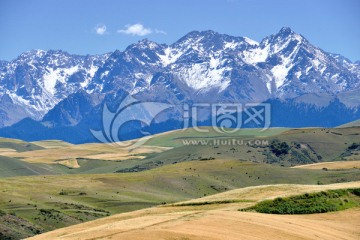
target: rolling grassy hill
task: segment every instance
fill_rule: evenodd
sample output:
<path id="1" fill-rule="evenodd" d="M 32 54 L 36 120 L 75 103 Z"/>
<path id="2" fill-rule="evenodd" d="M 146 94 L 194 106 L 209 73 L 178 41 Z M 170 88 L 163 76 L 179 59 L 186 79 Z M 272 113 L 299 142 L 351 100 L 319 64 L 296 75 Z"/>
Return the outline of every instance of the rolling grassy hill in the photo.
<path id="1" fill-rule="evenodd" d="M 132 172 L 142 171 L 166 165 L 187 161 L 214 159 L 224 159 L 243 160 L 261 163 L 267 163 L 284 166 L 292 166 L 332 161 L 359 160 L 360 149 L 348 149 L 352 144 L 359 142 L 360 127 L 352 127 L 350 128 L 328 129 L 313 128 L 309 129 L 269 129 L 263 132 L 256 129 L 245 129 L 232 134 L 220 134 L 208 128 L 209 133 L 200 133 L 192 129 L 174 131 L 156 135 L 140 148 L 130 151 L 115 145 L 99 144 L 86 144 L 74 145 L 59 141 L 47 141 L 30 143 L 7 140 L 0 145 L 0 156 L 8 157 L 7 161 L 11 159 L 19 159 L 27 163 L 48 164 L 48 174 L 80 174 L 99 173 Z M 288 149 L 284 152 L 279 152 L 275 142 L 287 145 Z M 0 173 L 0 176 L 16 176 L 14 173 L 5 175 Z M 17 175 L 28 175 L 18 171 Z"/>
<path id="2" fill-rule="evenodd" d="M 243 209 L 254 205 L 264 200 L 297 195 L 308 192 L 312 193 L 332 189 L 360 188 L 360 182 L 349 183 L 326 185 L 321 186 L 315 185 L 271 185 L 243 188 L 189 201 L 187 205 L 180 203 L 120 214 L 57 230 L 31 238 L 35 240 L 48 239 L 156 239 L 187 239 L 191 240 L 206 239 L 289 239 L 357 239 L 360 233 L 357 227 L 360 216 L 359 208 L 353 208 L 343 211 L 332 213 L 305 215 L 273 215 L 238 211 L 239 208 Z"/>
<path id="3" fill-rule="evenodd" d="M 19 152 L 23 152 L 37 150 L 43 149 L 44 148 L 39 145 L 38 145 L 20 140 L 15 139 L 1 138 L 0 139 L 0 149 L 4 149 L 7 150 L 11 149 L 16 151 Z"/>
<path id="4" fill-rule="evenodd" d="M 171 164 L 146 171 L 128 173 L 108 174 L 45 176 L 39 176 L 8 178 L 0 179 L 0 209 L 7 214 L 14 215 L 34 228 L 42 232 L 106 216 L 112 214 L 131 211 L 148 207 L 206 196 L 241 187 L 283 183 L 322 184 L 360 180 L 360 175 L 357 169 L 334 171 L 312 170 L 287 168 L 274 165 L 253 163 L 239 160 L 213 160 L 203 161 L 197 160 L 195 161 Z M 8 231 L 16 232 L 17 221 L 12 226 L 8 226 Z M 18 233 L 21 237 L 34 235 L 29 232 L 25 236 Z"/>
<path id="5" fill-rule="evenodd" d="M 351 169 L 355 168 L 356 169 L 360 169 L 360 160 L 355 160 L 357 161 L 342 161 L 328 162 L 314 163 L 316 164 L 299 165 L 292 168 L 314 169 L 333 170 L 346 169 Z"/>
<path id="6" fill-rule="evenodd" d="M 85 144 L 75 145 L 60 141 L 43 141 L 30 143 L 9 139 L 0 139 L 0 218 L 5 224 L 0 224 L 0 237 L 11 237 L 17 239 L 115 214 L 197 198 L 205 199 L 209 196 L 234 189 L 271 184 L 317 184 L 320 188 L 325 184 L 360 181 L 359 168 L 338 167 L 333 170 L 329 169 L 305 167 L 291 168 L 300 165 L 336 161 L 339 165 L 343 162 L 349 163 L 358 160 L 360 149 L 358 147 L 360 127 L 330 129 L 319 128 L 297 129 L 270 129 L 260 133 L 258 129 L 246 129 L 230 134 L 221 134 L 209 129 L 209 133 L 200 133 L 192 129 L 170 132 L 156 135 L 140 148 L 130 151 L 115 145 L 99 144 Z"/>
<path id="7" fill-rule="evenodd" d="M 32 175 L 41 175 L 58 174 L 62 173 L 61 168 L 61 167 L 55 165 L 41 164 L 36 164 L 28 163 L 18 159 L 2 156 L 0 154 L 0 178 L 3 177 L 27 176 Z"/>
<path id="8" fill-rule="evenodd" d="M 359 127 L 360 125 L 360 119 L 346 124 L 341 125 L 337 128 L 341 128 L 354 127 Z"/>

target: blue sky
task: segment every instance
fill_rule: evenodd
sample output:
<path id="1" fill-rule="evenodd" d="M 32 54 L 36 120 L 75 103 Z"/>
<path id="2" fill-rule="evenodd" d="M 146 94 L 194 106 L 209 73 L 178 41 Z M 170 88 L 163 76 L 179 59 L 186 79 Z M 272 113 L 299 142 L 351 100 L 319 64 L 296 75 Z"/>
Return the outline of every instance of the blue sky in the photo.
<path id="1" fill-rule="evenodd" d="M 117 0 L 0 0 L 0 60 L 10 60 L 16 57 L 22 52 L 33 49 L 59 49 L 78 54 L 98 54 L 112 51 L 116 49 L 123 50 L 130 44 L 145 38 L 161 43 L 172 43 L 187 33 L 193 30 L 213 30 L 235 36 L 246 36 L 258 41 L 271 34 L 278 32 L 282 26 L 287 26 L 306 37 L 309 41 L 327 51 L 341 54 L 352 60 L 360 60 L 360 0 L 223 0 Z"/>

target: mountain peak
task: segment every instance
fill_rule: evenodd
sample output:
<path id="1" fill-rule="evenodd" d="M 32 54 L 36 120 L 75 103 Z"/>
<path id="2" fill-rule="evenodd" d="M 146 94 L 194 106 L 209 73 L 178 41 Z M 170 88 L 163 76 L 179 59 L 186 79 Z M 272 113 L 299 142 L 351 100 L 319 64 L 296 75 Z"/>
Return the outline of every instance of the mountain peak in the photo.
<path id="1" fill-rule="evenodd" d="M 138 44 L 142 44 L 147 45 L 153 43 L 152 41 L 147 38 L 145 38 L 140 40 L 139 39 Z"/>
<path id="2" fill-rule="evenodd" d="M 180 41 L 186 39 L 197 39 L 201 37 L 208 36 L 212 36 L 218 34 L 218 33 L 212 30 L 208 30 L 200 31 L 195 30 L 193 31 L 192 31 L 188 33 L 180 39 L 178 40 Z"/>
<path id="3" fill-rule="evenodd" d="M 176 48 L 178 47 L 182 48 L 186 48 L 190 47 L 197 50 L 203 51 L 207 51 L 211 49 L 211 51 L 218 51 L 230 46 L 233 47 L 239 46 L 243 43 L 251 45 L 258 45 L 258 43 L 247 38 L 241 37 L 232 36 L 225 34 L 219 33 L 215 31 L 211 30 L 205 30 L 203 31 L 192 31 L 187 34 L 178 40 L 178 41 L 171 45 Z"/>
<path id="4" fill-rule="evenodd" d="M 272 34 L 273 38 L 277 39 L 279 38 L 284 39 L 288 39 L 290 38 L 295 39 L 299 41 L 300 41 L 305 38 L 304 37 L 294 31 L 289 27 L 284 27 L 280 29 L 280 30 L 277 34 L 273 35 Z"/>
<path id="5" fill-rule="evenodd" d="M 289 27 L 282 27 L 279 32 L 279 34 L 286 35 L 294 34 L 295 32 Z"/>
<path id="6" fill-rule="evenodd" d="M 279 32 L 263 39 L 262 43 L 266 45 L 267 43 L 268 45 L 271 41 L 272 44 L 284 45 L 287 42 L 292 42 L 296 41 L 302 43 L 300 42 L 304 42 L 304 40 L 306 40 L 302 35 L 298 34 L 295 32 L 289 27 L 282 27 Z"/>
<path id="7" fill-rule="evenodd" d="M 219 34 L 219 33 L 212 30 L 206 30 L 198 32 L 201 34 L 199 35 L 215 35 Z"/>
<path id="8" fill-rule="evenodd" d="M 146 38 L 145 38 L 141 40 L 140 40 L 136 43 L 135 44 L 131 44 L 127 49 L 138 48 L 142 49 L 146 49 L 148 48 L 152 50 L 160 46 L 159 45 L 159 44 L 150 40 Z"/>
<path id="9" fill-rule="evenodd" d="M 41 57 L 45 55 L 47 52 L 48 51 L 37 49 L 32 49 L 32 50 L 24 52 L 22 54 L 21 53 L 17 59 L 21 59 L 25 58 L 26 59 L 30 57 L 31 58 L 37 57 Z"/>

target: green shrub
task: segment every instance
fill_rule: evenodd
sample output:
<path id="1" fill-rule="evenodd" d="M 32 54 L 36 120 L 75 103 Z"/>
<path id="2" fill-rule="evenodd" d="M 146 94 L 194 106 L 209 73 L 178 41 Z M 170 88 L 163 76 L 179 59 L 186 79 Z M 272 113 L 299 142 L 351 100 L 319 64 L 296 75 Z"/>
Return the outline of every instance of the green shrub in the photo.
<path id="1" fill-rule="evenodd" d="M 68 195 L 68 192 L 67 192 L 63 190 L 62 189 L 59 193 L 59 195 Z"/>
<path id="2" fill-rule="evenodd" d="M 289 153 L 290 147 L 286 142 L 281 142 L 277 139 L 272 141 L 269 147 L 270 147 L 271 152 L 278 156 Z"/>
<path id="3" fill-rule="evenodd" d="M 322 213 L 336 211 L 346 209 L 350 207 L 356 206 L 360 206 L 360 189 L 349 189 L 345 190 L 334 190 L 324 191 L 316 193 L 307 193 L 302 195 L 285 198 L 277 198 L 273 200 L 267 200 L 259 203 L 254 206 L 249 208 L 243 209 L 240 211 L 255 211 L 263 213 L 276 214 L 303 214 Z"/>
<path id="4" fill-rule="evenodd" d="M 355 195 L 360 197 L 360 189 L 358 188 L 356 189 L 350 189 L 350 192 Z"/>
<path id="5" fill-rule="evenodd" d="M 348 147 L 349 150 L 353 150 L 360 149 L 360 143 L 353 143 L 349 146 Z"/>

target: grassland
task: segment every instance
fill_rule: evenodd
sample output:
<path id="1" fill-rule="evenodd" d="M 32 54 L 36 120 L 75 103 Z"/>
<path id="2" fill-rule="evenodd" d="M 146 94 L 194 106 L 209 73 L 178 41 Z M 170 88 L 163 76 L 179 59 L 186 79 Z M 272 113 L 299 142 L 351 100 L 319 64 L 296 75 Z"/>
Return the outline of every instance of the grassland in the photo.
<path id="1" fill-rule="evenodd" d="M 170 164 L 186 161 L 213 159 L 226 159 L 243 160 L 261 163 L 267 163 L 290 167 L 300 165 L 331 161 L 352 160 L 359 160 L 360 149 L 348 149 L 352 144 L 357 142 L 359 138 L 360 127 L 352 127 L 350 128 L 328 129 L 288 129 L 278 128 L 261 131 L 257 129 L 243 129 L 238 132 L 229 134 L 222 134 L 208 128 L 209 133 L 201 133 L 191 129 L 175 131 L 156 135 L 144 145 L 132 151 L 127 150 L 116 145 L 102 144 L 86 144 L 74 145 L 59 141 L 45 141 L 29 143 L 15 140 L 1 139 L 0 144 L 0 155 L 11 159 L 18 159 L 24 162 L 36 164 L 59 165 L 50 167 L 54 174 L 105 173 L 142 171 Z M 284 154 L 277 154 L 270 146 L 275 141 L 286 144 L 290 149 Z M 220 144 L 233 141 L 237 140 L 237 144 Z"/>
<path id="2" fill-rule="evenodd" d="M 5 177 L 27 176 L 28 175 L 41 175 L 58 174 L 62 172 L 60 168 L 59 167 L 54 165 L 54 166 L 46 164 L 33 164 L 25 162 L 19 159 L 2 156 L 0 154 L 0 178 Z"/>
<path id="3" fill-rule="evenodd" d="M 292 166 L 329 161 L 354 160 L 359 158 L 359 150 L 349 150 L 348 148 L 351 144 L 359 141 L 360 131 L 360 127 L 332 129 L 322 128 L 296 129 L 270 129 L 262 132 L 257 129 L 245 129 L 235 133 L 226 135 L 217 133 L 212 130 L 207 133 L 198 133 L 194 129 L 190 129 L 183 131 L 174 131 L 160 135 L 150 140 L 147 144 L 159 146 L 169 146 L 179 148 L 184 147 L 189 150 L 183 152 L 188 152 L 189 158 L 193 159 L 200 158 L 215 158 L 240 159 L 249 161 L 262 162 L 287 166 Z M 274 140 L 287 143 L 290 148 L 289 153 L 278 156 L 271 151 L 268 146 Z M 226 144 L 215 146 L 221 140 L 225 143 L 229 142 L 234 139 L 241 144 Z M 256 144 L 257 141 L 266 144 Z"/>
<path id="4" fill-rule="evenodd" d="M 157 152 L 161 152 L 167 149 L 163 147 L 154 147 L 144 146 L 137 148 L 132 151 L 125 149 L 115 145 L 105 144 L 91 144 L 69 145 L 65 145 L 61 147 L 58 145 L 49 145 L 48 142 L 44 143 L 37 143 L 43 146 L 47 146 L 47 148 L 43 149 L 23 152 L 17 151 L 16 152 L 12 151 L 2 154 L 5 156 L 22 159 L 24 161 L 34 163 L 45 163 L 50 164 L 57 163 L 64 160 L 90 159 L 97 160 L 115 160 L 117 161 L 129 159 L 142 159 L 147 154 Z"/>
<path id="5" fill-rule="evenodd" d="M 170 132 L 156 135 L 140 148 L 130 151 L 114 145 L 98 144 L 86 144 L 74 145 L 59 141 L 44 141 L 28 143 L 18 140 L 0 139 L 0 204 L 1 216 L 0 233 L 13 239 L 18 239 L 44 232 L 116 214 L 162 205 L 184 211 L 189 208 L 206 209 L 216 209 L 218 205 L 230 207 L 234 205 L 246 207 L 255 204 L 258 200 L 254 192 L 248 192 L 246 197 L 234 196 L 228 199 L 226 195 L 250 186 L 262 186 L 270 184 L 299 184 L 316 185 L 319 191 L 329 184 L 360 181 L 360 168 L 346 167 L 358 158 L 360 150 L 357 146 L 360 129 L 359 127 L 332 129 L 270 129 L 261 133 L 258 129 L 246 129 L 230 134 L 221 134 L 209 129 L 209 133 L 200 133 L 192 129 Z M 337 163 L 337 168 L 311 167 L 324 162 L 329 165 Z M 283 195 L 280 187 L 276 187 L 277 191 L 274 195 L 264 195 L 261 199 Z M 228 142 L 234 139 L 242 144 L 219 144 L 219 140 Z M 284 192 L 289 193 L 290 189 L 300 193 L 300 189 L 292 185 Z M 214 196 L 221 197 L 215 200 L 209 200 Z M 207 140 L 206 144 L 202 144 L 200 140 Z M 255 144 L 256 140 L 264 144 Z M 265 192 L 271 192 L 268 188 Z"/>
<path id="6" fill-rule="evenodd" d="M 31 143 L 41 147 L 44 148 L 52 148 L 50 149 L 72 146 L 73 144 L 66 142 L 58 140 L 45 140 L 41 141 L 37 141 L 31 142 Z"/>
<path id="7" fill-rule="evenodd" d="M 17 151 L 15 152 L 23 152 L 37 150 L 43 149 L 44 148 L 40 146 L 35 144 L 19 140 L 16 139 L 0 138 L 0 149 L 4 150 L 4 149 L 8 151 L 2 151 L 2 153 L 3 156 L 4 152 L 10 151 L 11 152 Z"/>
<path id="8" fill-rule="evenodd" d="M 342 128 L 355 127 L 359 127 L 360 125 L 360 119 L 340 126 L 337 128 Z"/>
<path id="9" fill-rule="evenodd" d="M 202 161 L 195 161 L 172 164 L 146 171 L 128 173 L 108 174 L 47 176 L 39 176 L 8 178 L 0 179 L 1 194 L 0 199 L 0 209 L 9 215 L 14 214 L 19 218 L 26 221 L 28 225 L 43 232 L 103 217 L 112 214 L 121 213 L 163 204 L 203 197 L 225 191 L 242 187 L 268 184 L 291 183 L 297 183 L 308 184 L 346 182 L 360 179 L 359 171 L 355 169 L 334 172 L 317 170 L 294 169 L 264 164 L 260 164 L 237 160 L 220 160 Z M 16 232 L 16 225 L 12 225 L 9 231 Z"/>
<path id="10" fill-rule="evenodd" d="M 334 170 L 345 169 L 350 169 L 355 168 L 359 169 L 360 167 L 360 160 L 353 161 L 349 160 L 350 161 L 341 161 L 329 162 L 315 163 L 313 164 L 299 165 L 292 168 L 312 169 Z"/>
<path id="11" fill-rule="evenodd" d="M 316 185 L 269 185 L 237 189 L 195 200 L 198 204 L 188 205 L 181 203 L 156 207 L 127 213 L 119 214 L 101 219 L 57 230 L 31 238 L 35 240 L 48 239 L 164 239 L 187 239 L 191 240 L 206 239 L 326 239 L 334 240 L 339 239 L 357 239 L 360 233 L 359 229 L 360 209 L 355 207 L 350 209 L 334 213 L 303 215 L 275 215 L 238 211 L 239 208 L 246 208 L 266 199 L 280 197 L 288 197 L 294 195 L 296 190 L 314 192 L 319 191 L 320 187 Z M 321 186 L 321 190 L 334 189 L 342 189 L 360 187 L 360 182 L 325 185 Z M 218 198 L 228 202 L 214 202 Z M 200 204 L 211 202 L 214 204 Z M 238 195 L 234 195 L 235 191 Z"/>

